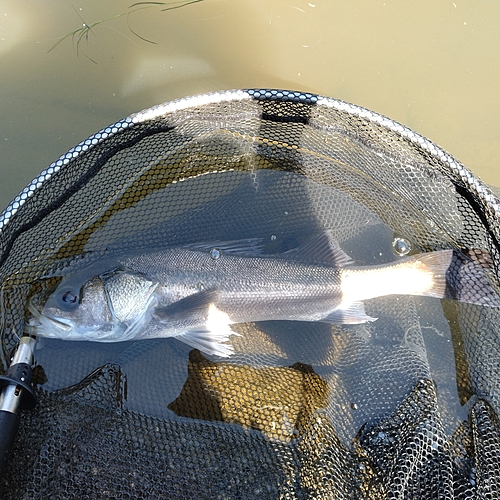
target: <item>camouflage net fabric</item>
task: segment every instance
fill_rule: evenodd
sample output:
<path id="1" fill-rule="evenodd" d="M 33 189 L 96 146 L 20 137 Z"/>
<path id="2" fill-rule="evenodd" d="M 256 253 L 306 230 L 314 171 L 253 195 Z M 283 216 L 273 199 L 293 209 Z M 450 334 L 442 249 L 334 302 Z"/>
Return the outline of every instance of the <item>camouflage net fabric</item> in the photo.
<path id="1" fill-rule="evenodd" d="M 38 377 L 38 406 L 22 414 L 19 436 L 1 484 L 3 499 L 404 499 L 498 499 L 500 488 L 500 315 L 498 309 L 437 299 L 391 296 L 366 301 L 366 311 L 378 321 L 357 325 L 290 322 L 268 322 L 234 325 L 240 336 L 232 338 L 235 354 L 227 359 L 206 356 L 172 338 L 110 344 L 38 339 L 35 358 L 47 378 Z M 500 266 L 500 201 L 458 161 L 425 138 L 387 118 L 351 104 L 311 94 L 273 90 L 239 90 L 197 96 L 156 106 L 112 125 L 79 144 L 42 172 L 0 216 L 0 307 L 3 372 L 30 316 L 27 307 L 30 297 L 53 286 L 64 276 L 119 249 L 145 250 L 199 242 L 262 238 L 266 255 L 291 250 L 328 228 L 357 265 L 381 264 L 399 259 L 392 244 L 407 241 L 414 253 L 449 248 L 479 248 L 491 253 L 494 268 L 487 278 L 497 291 Z"/>

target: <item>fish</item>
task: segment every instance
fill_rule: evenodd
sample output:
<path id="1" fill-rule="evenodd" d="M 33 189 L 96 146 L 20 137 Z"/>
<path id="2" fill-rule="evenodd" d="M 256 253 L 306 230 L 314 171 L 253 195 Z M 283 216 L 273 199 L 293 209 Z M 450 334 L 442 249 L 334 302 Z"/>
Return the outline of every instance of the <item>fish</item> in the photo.
<path id="1" fill-rule="evenodd" d="M 205 353 L 227 358 L 234 353 L 230 338 L 238 334 L 231 329 L 232 324 L 275 320 L 317 322 L 336 324 L 360 324 L 377 320 L 365 313 L 364 301 L 388 295 L 409 295 L 451 299 L 484 306 L 499 307 L 499 297 L 484 274 L 493 265 L 487 251 L 446 249 L 408 256 L 387 264 L 358 267 L 327 230 L 301 246 L 280 254 L 264 254 L 256 239 L 219 243 L 202 243 L 105 258 L 65 276 L 41 306 L 29 305 L 34 320 L 30 328 L 37 336 L 62 339 L 107 342 L 173 337 Z"/>

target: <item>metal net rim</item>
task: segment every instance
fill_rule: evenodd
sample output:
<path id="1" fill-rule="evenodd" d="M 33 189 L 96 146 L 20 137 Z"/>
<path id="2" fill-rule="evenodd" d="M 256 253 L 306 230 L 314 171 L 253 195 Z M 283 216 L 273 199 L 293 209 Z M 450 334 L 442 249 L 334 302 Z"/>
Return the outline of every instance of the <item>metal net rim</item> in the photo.
<path id="1" fill-rule="evenodd" d="M 20 192 L 0 215 L 0 233 L 26 201 L 35 194 L 45 182 L 49 181 L 53 174 L 64 168 L 83 153 L 111 137 L 135 125 L 160 118 L 164 118 L 179 111 L 202 106 L 248 100 L 304 103 L 313 106 L 329 108 L 375 124 L 380 127 L 396 134 L 411 144 L 416 146 L 434 158 L 454 175 L 459 177 L 469 191 L 482 200 L 495 216 L 500 218 L 500 202 L 488 186 L 484 183 L 459 161 L 443 149 L 428 139 L 409 128 L 381 114 L 348 102 L 307 92 L 273 89 L 242 89 L 218 91 L 186 97 L 159 104 L 135 113 L 100 130 L 79 143 L 52 163 L 45 169 Z"/>

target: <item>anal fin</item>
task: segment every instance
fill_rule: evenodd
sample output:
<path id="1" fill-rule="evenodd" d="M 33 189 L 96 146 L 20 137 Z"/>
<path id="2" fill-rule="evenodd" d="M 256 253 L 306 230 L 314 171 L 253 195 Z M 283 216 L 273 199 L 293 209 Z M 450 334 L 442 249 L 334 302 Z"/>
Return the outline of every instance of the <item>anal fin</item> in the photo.
<path id="1" fill-rule="evenodd" d="M 353 302 L 347 307 L 340 309 L 336 309 L 318 321 L 335 324 L 359 324 L 374 321 L 378 319 L 365 314 L 364 304 L 361 302 Z"/>

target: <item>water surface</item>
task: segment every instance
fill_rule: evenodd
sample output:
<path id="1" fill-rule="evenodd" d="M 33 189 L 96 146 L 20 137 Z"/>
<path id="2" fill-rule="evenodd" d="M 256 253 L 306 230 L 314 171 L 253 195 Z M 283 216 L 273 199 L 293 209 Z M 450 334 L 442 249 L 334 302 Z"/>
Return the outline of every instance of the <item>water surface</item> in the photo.
<path id="1" fill-rule="evenodd" d="M 122 16 L 131 10 L 126 2 L 4 0 L 0 6 L 0 176 L 0 205 L 2 209 L 39 172 L 67 150 L 96 131 L 136 111 L 186 95 L 232 88 L 269 87 L 308 91 L 346 100 L 384 114 L 423 134 L 457 157 L 489 184 L 500 186 L 500 170 L 497 165 L 500 154 L 500 102 L 497 95 L 500 78 L 500 4 L 486 0 L 436 2 L 428 0 L 412 3 L 392 1 L 207 0 L 170 11 L 161 11 L 162 6 L 143 9 Z M 60 38 L 83 27 L 84 23 L 92 28 L 67 39 L 51 50 Z"/>

